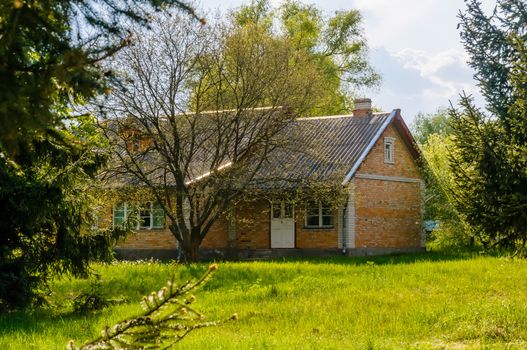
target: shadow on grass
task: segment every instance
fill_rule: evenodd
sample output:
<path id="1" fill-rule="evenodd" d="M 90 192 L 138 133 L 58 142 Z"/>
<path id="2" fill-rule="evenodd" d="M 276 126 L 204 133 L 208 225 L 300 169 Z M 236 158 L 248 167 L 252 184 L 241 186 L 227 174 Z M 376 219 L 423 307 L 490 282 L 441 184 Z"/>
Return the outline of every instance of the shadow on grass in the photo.
<path id="1" fill-rule="evenodd" d="M 26 334 L 33 333 L 38 334 L 46 330 L 49 330 L 51 325 L 58 323 L 65 323 L 74 322 L 85 319 L 90 323 L 90 319 L 95 320 L 100 317 L 100 313 L 90 313 L 82 314 L 74 313 L 70 311 L 66 312 L 58 312 L 43 308 L 39 308 L 32 310 L 21 310 L 0 314 L 0 327 L 2 335 L 7 335 L 14 332 L 21 332 Z"/>

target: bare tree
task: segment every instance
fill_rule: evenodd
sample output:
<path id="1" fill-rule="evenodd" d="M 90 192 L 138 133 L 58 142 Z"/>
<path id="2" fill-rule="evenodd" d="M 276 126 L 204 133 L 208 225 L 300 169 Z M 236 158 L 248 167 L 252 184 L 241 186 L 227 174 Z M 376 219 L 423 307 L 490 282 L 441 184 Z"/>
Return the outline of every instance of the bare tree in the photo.
<path id="1" fill-rule="evenodd" d="M 123 186 L 134 184 L 148 189 L 152 196 L 163 208 L 168 221 L 168 226 L 180 245 L 187 261 L 195 261 L 198 256 L 198 248 L 214 222 L 248 188 L 260 168 L 273 150 L 284 145 L 287 139 L 282 132 L 294 119 L 295 115 L 309 108 L 310 97 L 317 93 L 317 78 L 321 74 L 306 56 L 291 47 L 286 39 L 272 38 L 256 25 L 239 28 L 218 20 L 213 24 L 201 26 L 178 16 L 165 16 L 154 22 L 152 34 L 136 34 L 137 43 L 124 51 L 112 62 L 113 68 L 121 70 L 123 75 L 120 86 L 115 86 L 110 97 L 101 104 L 104 120 L 101 125 L 114 148 L 113 179 Z"/>

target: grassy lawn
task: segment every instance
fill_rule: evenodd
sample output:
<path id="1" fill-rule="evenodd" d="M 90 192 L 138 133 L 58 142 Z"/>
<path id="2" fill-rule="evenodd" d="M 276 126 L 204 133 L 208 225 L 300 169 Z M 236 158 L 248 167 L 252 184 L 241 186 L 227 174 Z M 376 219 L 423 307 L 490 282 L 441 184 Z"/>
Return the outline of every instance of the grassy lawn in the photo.
<path id="1" fill-rule="evenodd" d="M 424 254 L 374 258 L 339 258 L 290 261 L 222 263 L 214 278 L 196 294 L 198 298 L 195 306 L 211 320 L 225 318 L 237 311 L 240 320 L 219 327 L 198 330 L 185 339 L 178 348 L 187 349 L 364 349 L 481 349 L 527 349 L 527 261 L 490 257 L 464 257 Z M 95 313 L 79 315 L 71 314 L 71 297 L 80 290 L 86 290 L 91 282 L 84 280 L 63 280 L 54 282 L 51 299 L 58 307 L 26 313 L 22 312 L 0 316 L 0 349 L 64 349 L 68 340 L 74 338 L 80 343 L 97 335 L 104 326 L 139 311 L 138 299 L 162 286 L 176 270 L 182 279 L 198 275 L 206 269 L 206 264 L 183 267 L 158 263 L 120 263 L 112 265 L 95 265 L 94 269 L 100 274 L 104 292 L 109 297 L 125 301 Z"/>

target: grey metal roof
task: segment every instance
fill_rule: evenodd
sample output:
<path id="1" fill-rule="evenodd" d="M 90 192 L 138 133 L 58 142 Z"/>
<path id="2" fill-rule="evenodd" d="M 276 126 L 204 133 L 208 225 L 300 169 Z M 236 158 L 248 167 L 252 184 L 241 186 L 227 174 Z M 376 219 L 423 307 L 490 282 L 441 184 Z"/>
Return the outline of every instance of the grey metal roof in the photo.
<path id="1" fill-rule="evenodd" d="M 351 177 L 358 166 L 362 162 L 395 114 L 396 113 L 378 113 L 361 117 L 355 117 L 350 115 L 323 117 L 301 118 L 296 120 L 289 128 L 287 146 L 279 148 L 269 155 L 267 162 L 261 168 L 256 178 L 259 183 L 265 187 L 288 187 L 311 181 L 338 181 L 343 182 L 347 176 Z"/>
<path id="2" fill-rule="evenodd" d="M 395 118 L 397 109 L 390 113 L 376 113 L 360 117 L 350 115 L 319 117 L 299 118 L 294 121 L 283 130 L 276 141 L 277 147 L 269 154 L 256 175 L 252 185 L 261 188 L 288 188 L 301 186 L 314 182 L 333 182 L 346 184 L 353 175 L 389 123 Z M 148 176 L 153 183 L 173 183 L 172 173 L 166 171 L 166 163 L 155 154 L 148 153 L 143 155 L 143 160 L 150 165 Z M 133 175 L 124 171 L 114 175 L 113 181 L 117 183 L 140 186 L 141 182 Z M 208 174 L 208 168 L 198 167 L 192 172 L 200 175 L 189 180 L 194 181 Z"/>

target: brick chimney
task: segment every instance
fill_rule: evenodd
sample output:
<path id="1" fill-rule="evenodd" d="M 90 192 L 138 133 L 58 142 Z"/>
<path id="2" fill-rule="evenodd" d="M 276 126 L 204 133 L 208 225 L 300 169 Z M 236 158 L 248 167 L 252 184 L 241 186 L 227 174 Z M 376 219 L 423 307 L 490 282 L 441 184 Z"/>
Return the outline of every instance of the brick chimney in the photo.
<path id="1" fill-rule="evenodd" d="M 356 117 L 361 117 L 369 115 L 371 115 L 372 111 L 372 103 L 370 98 L 362 98 L 358 99 L 354 99 L 354 105 L 353 116 Z"/>

